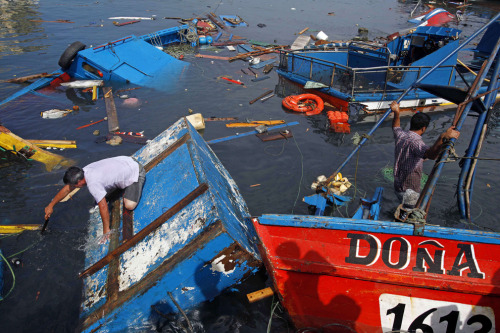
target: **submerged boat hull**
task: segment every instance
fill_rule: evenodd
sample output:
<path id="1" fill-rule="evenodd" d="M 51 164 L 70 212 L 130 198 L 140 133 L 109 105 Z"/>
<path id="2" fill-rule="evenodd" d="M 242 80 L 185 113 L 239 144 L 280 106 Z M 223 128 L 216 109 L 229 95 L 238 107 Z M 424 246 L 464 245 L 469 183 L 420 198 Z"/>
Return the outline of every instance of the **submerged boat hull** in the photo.
<path id="1" fill-rule="evenodd" d="M 92 211 L 89 226 L 89 238 L 86 250 L 86 269 L 81 274 L 84 284 L 84 292 L 81 316 L 81 332 L 91 332 L 98 329 L 113 332 L 121 332 L 129 328 L 137 330 L 154 329 L 156 317 L 188 309 L 204 301 L 211 300 L 225 289 L 241 281 L 258 270 L 261 263 L 254 239 L 255 233 L 251 223 L 245 219 L 249 213 L 235 183 L 203 139 L 185 119 L 181 119 L 132 156 L 142 164 L 147 172 L 142 197 L 132 216 L 122 211 L 120 200 L 114 201 L 111 222 L 113 232 L 110 242 L 102 245 L 98 241 L 102 233 L 102 224 L 98 209 Z"/>
<path id="2" fill-rule="evenodd" d="M 495 332 L 500 314 L 500 262 L 497 255 L 500 248 L 500 234 L 427 226 L 422 235 L 414 235 L 413 225 L 401 223 L 322 217 L 275 215 L 265 215 L 253 220 L 261 242 L 260 250 L 281 300 L 298 329 L 309 328 L 322 329 L 322 332 L 377 332 L 422 330 L 428 332 Z"/>

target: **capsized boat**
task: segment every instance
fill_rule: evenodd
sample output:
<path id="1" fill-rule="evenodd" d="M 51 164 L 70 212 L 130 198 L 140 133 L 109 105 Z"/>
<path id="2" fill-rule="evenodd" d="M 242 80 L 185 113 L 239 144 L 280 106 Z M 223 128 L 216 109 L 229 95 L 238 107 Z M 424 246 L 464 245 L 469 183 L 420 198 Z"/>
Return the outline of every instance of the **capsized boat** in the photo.
<path id="1" fill-rule="evenodd" d="M 324 216 L 326 211 L 333 212 L 349 200 L 344 191 L 342 195 L 335 192 L 341 170 L 367 140 L 363 139 L 328 179 L 317 184 L 317 193 L 304 199 L 314 210 L 316 216 L 282 215 L 264 215 L 252 219 L 260 240 L 259 248 L 281 302 L 288 312 L 297 329 L 305 331 L 374 333 L 387 332 L 496 332 L 500 315 L 500 233 L 435 226 L 428 223 L 428 208 L 442 169 L 451 153 L 455 139 L 448 141 L 439 156 L 414 208 L 397 207 L 394 220 L 382 220 L 380 213 L 383 188 L 377 188 L 372 198 L 363 199 L 359 208 L 352 217 Z M 456 128 L 460 130 L 471 110 L 475 108 L 478 113 L 476 125 L 462 164 L 457 187 L 458 206 L 461 218 L 470 220 L 470 204 L 476 164 L 472 161 L 479 156 L 498 88 L 500 68 L 500 37 L 498 34 L 496 45 L 457 111 Z M 479 88 L 488 76 L 489 82 L 483 100 L 478 106 Z M 391 111 L 389 109 L 368 134 L 371 135 Z"/>
<path id="2" fill-rule="evenodd" d="M 454 87 L 466 87 L 475 77 L 470 73 L 471 80 L 465 82 L 466 77 L 457 72 L 458 53 L 451 53 L 460 46 L 459 38 L 460 30 L 446 27 L 420 26 L 405 34 L 393 34 L 385 45 L 359 42 L 351 42 L 343 46 L 333 45 L 328 49 L 319 48 L 290 51 L 280 49 L 280 63 L 277 71 L 280 76 L 296 84 L 308 93 L 316 94 L 341 111 L 350 112 L 350 119 L 360 115 L 367 115 L 385 111 L 391 102 L 395 100 L 418 79 L 426 77 L 421 83 L 429 85 L 444 85 Z M 450 108 L 456 106 L 444 96 L 440 96 L 421 89 L 414 89 L 404 96 L 400 103 L 401 109 L 410 108 L 424 111 Z M 492 33 L 486 32 L 484 36 L 498 35 L 498 25 L 489 25 Z M 492 49 L 493 39 L 483 40 L 488 46 L 481 49 Z M 312 81 L 321 84 L 315 89 L 306 89 Z M 440 63 L 439 69 L 428 75 L 429 69 Z M 487 88 L 481 87 L 483 93 Z"/>
<path id="3" fill-rule="evenodd" d="M 116 200 L 111 211 L 111 222 L 112 234 L 110 242 L 101 245 L 98 240 L 102 233 L 102 224 L 98 208 L 91 212 L 88 230 L 89 236 L 85 252 L 85 269 L 80 275 L 83 279 L 83 300 L 81 306 L 81 332 L 103 331 L 112 332 L 122 332 L 130 329 L 139 331 L 153 328 L 155 316 L 187 310 L 201 302 L 213 299 L 225 289 L 238 283 L 258 270 L 261 265 L 260 257 L 255 243 L 256 235 L 248 216 L 248 209 L 235 183 L 207 144 L 186 119 L 182 118 L 132 156 L 144 166 L 147 173 L 141 201 L 132 214 L 123 214 L 121 200 Z"/>
<path id="4" fill-rule="evenodd" d="M 185 68 L 189 63 L 178 59 L 163 51 L 169 46 L 177 44 L 187 44 L 195 47 L 198 39 L 196 27 L 186 24 L 140 36 L 130 35 L 108 43 L 88 48 L 81 42 L 77 41 L 70 44 L 62 54 L 58 63 L 61 68 L 53 72 L 54 76 L 42 78 L 13 94 L 0 103 L 2 105 L 28 93 L 39 93 L 41 88 L 56 87 L 62 83 L 74 80 L 97 80 L 108 84 L 125 85 L 134 85 L 148 87 L 164 91 L 172 88 Z"/>

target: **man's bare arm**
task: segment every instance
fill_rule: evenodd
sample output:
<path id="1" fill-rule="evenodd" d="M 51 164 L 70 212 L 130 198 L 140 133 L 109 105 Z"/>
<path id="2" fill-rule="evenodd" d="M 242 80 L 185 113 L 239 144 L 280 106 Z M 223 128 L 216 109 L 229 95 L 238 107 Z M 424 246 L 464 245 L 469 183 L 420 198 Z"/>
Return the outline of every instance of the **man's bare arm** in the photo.
<path id="1" fill-rule="evenodd" d="M 103 198 L 98 204 L 101 217 L 103 225 L 103 234 L 106 234 L 110 232 L 110 216 L 107 202 L 105 198 Z"/>
<path id="2" fill-rule="evenodd" d="M 393 101 L 390 106 L 392 111 L 393 111 L 394 116 L 392 126 L 393 128 L 398 127 L 400 127 L 400 113 L 399 104 L 395 101 Z"/>
<path id="3" fill-rule="evenodd" d="M 53 210 L 54 206 L 64 198 L 71 192 L 71 188 L 70 185 L 65 185 L 54 197 L 51 201 L 46 207 L 45 210 L 45 219 L 48 219 L 53 212 Z"/>

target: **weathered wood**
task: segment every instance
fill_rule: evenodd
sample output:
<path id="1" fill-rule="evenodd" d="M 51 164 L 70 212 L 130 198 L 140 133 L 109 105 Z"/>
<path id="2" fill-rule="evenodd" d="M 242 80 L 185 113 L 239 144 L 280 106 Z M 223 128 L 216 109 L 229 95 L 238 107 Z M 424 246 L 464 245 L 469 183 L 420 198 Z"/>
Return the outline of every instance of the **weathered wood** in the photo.
<path id="1" fill-rule="evenodd" d="M 250 101 L 249 104 L 253 104 L 254 103 L 258 100 L 272 93 L 273 93 L 274 90 L 269 90 L 264 93 L 260 95 L 256 98 Z"/>
<path id="2" fill-rule="evenodd" d="M 32 80 L 41 78 L 52 77 L 57 75 L 59 74 L 39 73 L 41 74 L 37 74 L 26 76 L 10 79 L 4 81 L 2 82 L 11 83 L 23 83 Z"/>
<path id="3" fill-rule="evenodd" d="M 236 120 L 239 118 L 235 117 L 210 117 L 208 118 L 204 118 L 204 121 L 225 121 Z"/>
<path id="4" fill-rule="evenodd" d="M 211 12 L 208 15 L 207 13 L 207 17 L 221 29 L 227 31 L 228 29 L 228 27 L 216 17 L 215 13 Z"/>
<path id="5" fill-rule="evenodd" d="M 155 166 L 163 160 L 182 145 L 186 143 L 186 142 L 190 137 L 189 133 L 184 135 L 184 136 L 179 139 L 175 142 L 169 147 L 160 154 L 158 155 L 147 164 L 144 167 L 146 173 L 148 172 Z"/>
<path id="6" fill-rule="evenodd" d="M 120 226 L 120 210 L 121 200 L 117 197 L 112 203 L 112 209 L 110 219 L 110 229 L 112 232 L 110 236 L 110 241 L 108 251 L 108 253 L 116 249 L 120 245 L 119 238 L 119 234 L 118 230 Z M 118 279 L 119 275 L 119 261 L 117 257 L 109 264 L 107 280 L 106 289 L 107 298 L 111 300 L 116 300 L 118 295 L 119 289 L 119 283 Z"/>
<path id="7" fill-rule="evenodd" d="M 147 274 L 144 278 L 127 289 L 120 292 L 117 300 L 109 300 L 91 315 L 86 318 L 81 324 L 82 328 L 77 331 L 81 331 L 85 328 L 95 323 L 106 316 L 115 309 L 129 300 L 137 294 L 147 290 L 157 283 L 159 277 L 160 277 L 170 270 L 177 264 L 184 261 L 195 253 L 199 249 L 204 247 L 210 240 L 215 238 L 225 231 L 220 220 L 212 224 L 191 242 L 168 258 L 156 269 Z M 252 260 L 249 254 L 248 261 Z"/>
<path id="8" fill-rule="evenodd" d="M 115 105 L 111 87 L 103 87 L 102 90 L 103 88 L 108 121 L 108 131 L 111 133 L 115 131 L 119 130 L 119 125 L 117 116 L 116 107 Z"/>
<path id="9" fill-rule="evenodd" d="M 28 141 L 35 145 L 39 147 L 47 147 L 66 148 L 77 148 L 75 140 L 37 140 L 29 139 L 26 141 Z"/>
<path id="10" fill-rule="evenodd" d="M 271 296 L 273 296 L 274 293 L 273 290 L 269 287 L 262 289 L 252 293 L 247 294 L 247 297 L 250 303 L 254 303 L 255 302 Z"/>
<path id="11" fill-rule="evenodd" d="M 230 62 L 238 59 L 242 59 L 246 58 L 250 56 L 254 56 L 271 53 L 276 51 L 276 50 L 285 47 L 281 45 L 272 47 L 269 48 L 261 49 L 254 51 L 249 52 L 240 54 L 236 56 L 228 58 Z"/>
<path id="12" fill-rule="evenodd" d="M 200 54 L 196 54 L 195 57 L 202 58 L 214 59 L 223 60 L 229 60 L 229 57 L 220 56 L 208 55 Z"/>
<path id="13" fill-rule="evenodd" d="M 80 273 L 80 279 L 95 273 L 111 262 L 115 258 L 119 256 L 141 241 L 147 236 L 154 231 L 164 223 L 198 197 L 208 190 L 208 186 L 206 183 L 202 183 L 185 197 L 143 229 L 141 230 L 130 239 L 119 246 L 84 271 Z"/>
<path id="14" fill-rule="evenodd" d="M 226 124 L 226 127 L 231 128 L 251 127 L 255 127 L 263 125 L 270 126 L 282 124 L 286 123 L 285 122 L 285 120 L 265 120 L 263 121 L 253 121 L 237 123 L 230 123 Z"/>
<path id="15" fill-rule="evenodd" d="M 72 199 L 72 198 L 80 189 L 81 188 L 76 188 L 73 190 L 60 201 L 61 202 L 65 202 L 71 199 Z"/>
<path id="16" fill-rule="evenodd" d="M 122 218 L 123 222 L 123 226 L 122 233 L 123 241 L 126 241 L 133 237 L 133 211 L 123 208 L 123 216 Z"/>

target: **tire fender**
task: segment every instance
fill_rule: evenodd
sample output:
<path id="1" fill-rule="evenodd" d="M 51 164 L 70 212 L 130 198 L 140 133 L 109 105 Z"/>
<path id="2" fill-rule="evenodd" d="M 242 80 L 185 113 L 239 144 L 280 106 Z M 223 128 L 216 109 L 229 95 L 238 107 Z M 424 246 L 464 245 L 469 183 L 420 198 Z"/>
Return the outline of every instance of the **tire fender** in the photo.
<path id="1" fill-rule="evenodd" d="M 73 60 L 79 51 L 83 50 L 83 49 L 87 46 L 82 43 L 78 41 L 75 41 L 64 51 L 60 58 L 58 62 L 58 64 L 63 70 L 67 70 L 70 66 Z"/>

